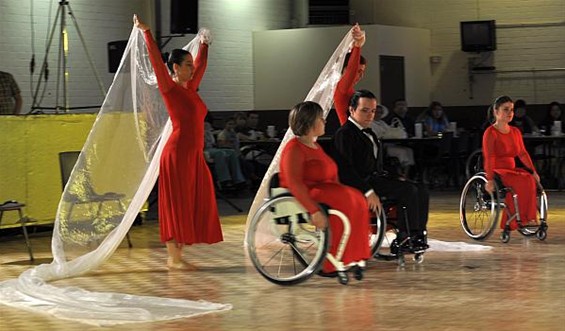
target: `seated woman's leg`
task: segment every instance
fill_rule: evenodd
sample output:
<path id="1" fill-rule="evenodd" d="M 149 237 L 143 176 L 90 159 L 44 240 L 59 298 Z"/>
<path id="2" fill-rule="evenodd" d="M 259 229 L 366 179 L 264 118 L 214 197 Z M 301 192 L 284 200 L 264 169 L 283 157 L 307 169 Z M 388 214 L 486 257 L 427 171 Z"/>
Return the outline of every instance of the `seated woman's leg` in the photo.
<path id="1" fill-rule="evenodd" d="M 238 155 L 235 151 L 236 150 L 225 149 L 224 152 L 226 156 L 227 162 L 228 162 L 231 176 L 234 183 L 237 184 L 245 182 L 245 178 L 243 175 L 241 166 Z"/>
<path id="2" fill-rule="evenodd" d="M 346 246 L 341 261 L 346 265 L 366 260 L 370 257 L 369 236 L 369 229 L 370 223 L 368 206 L 365 198 L 362 193 L 355 189 L 347 186 L 335 183 L 328 183 L 319 185 L 310 191 L 312 198 L 331 207 L 342 212 L 348 217 L 350 224 L 350 236 Z M 329 224 L 330 232 L 330 246 L 329 253 L 336 254 L 343 232 L 343 225 L 340 219 L 334 216 L 330 216 Z M 329 272 L 335 271 L 335 267 L 326 259 L 323 266 L 323 272 Z"/>
<path id="3" fill-rule="evenodd" d="M 213 162 L 215 172 L 217 177 L 217 181 L 221 184 L 224 183 L 231 182 L 232 179 L 228 168 L 226 159 L 224 153 L 221 149 L 211 148 L 206 150 L 209 154 L 212 159 L 213 159 L 214 163 Z"/>
<path id="4" fill-rule="evenodd" d="M 500 176 L 505 186 L 511 187 L 518 196 L 518 205 L 522 222 L 523 225 L 531 221 L 537 221 L 537 216 L 536 185 L 535 180 L 531 174 L 521 168 L 516 170 L 495 170 Z M 515 214 L 514 202 L 511 194 L 507 194 L 505 198 L 506 205 L 511 215 Z M 505 213 L 504 211 L 500 226 L 503 229 L 507 219 L 506 211 Z M 518 226 L 516 220 L 513 220 L 510 224 L 511 230 L 515 230 Z"/>

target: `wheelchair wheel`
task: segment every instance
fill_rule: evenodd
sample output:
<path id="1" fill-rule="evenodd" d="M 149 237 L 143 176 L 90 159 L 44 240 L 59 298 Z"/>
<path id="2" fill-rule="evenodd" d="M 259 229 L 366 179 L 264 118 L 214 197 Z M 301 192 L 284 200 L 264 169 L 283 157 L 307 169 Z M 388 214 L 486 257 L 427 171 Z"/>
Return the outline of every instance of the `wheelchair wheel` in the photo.
<path id="1" fill-rule="evenodd" d="M 466 178 L 470 178 L 472 175 L 482 171 L 482 149 L 479 148 L 471 153 L 467 159 L 465 165 L 465 172 Z"/>
<path id="2" fill-rule="evenodd" d="M 261 275 L 271 282 L 281 285 L 290 285 L 299 283 L 306 280 L 318 272 L 327 254 L 329 242 L 327 230 L 319 230 L 310 223 L 308 214 L 295 198 L 286 194 L 271 199 L 262 206 L 252 218 L 247 237 L 247 247 L 250 258 L 254 266 Z"/>
<path id="3" fill-rule="evenodd" d="M 390 261 L 397 260 L 398 256 L 396 254 L 392 254 L 390 248 L 394 239 L 396 239 L 398 231 L 396 226 L 397 216 L 398 211 L 392 207 L 387 207 L 383 214 L 392 216 L 391 221 L 393 222 L 388 222 L 389 218 L 386 219 L 383 224 L 383 233 L 382 238 L 380 244 L 376 248 L 373 254 L 374 257 L 380 260 Z M 384 216 L 383 219 L 384 220 L 386 216 Z"/>
<path id="4" fill-rule="evenodd" d="M 497 186 L 495 182 L 495 194 L 489 194 L 485 189 L 487 181 L 486 177 L 484 173 L 480 173 L 471 177 L 466 183 L 461 195 L 460 204 L 460 219 L 462 227 L 466 234 L 471 238 L 477 240 L 483 240 L 489 237 L 493 231 L 498 221 L 500 212 L 500 205 Z"/>
<path id="5" fill-rule="evenodd" d="M 538 219 L 541 224 L 537 227 L 527 227 L 519 228 L 518 231 L 524 236 L 528 237 L 536 235 L 538 238 L 542 237 L 544 238 L 539 240 L 544 240 L 547 234 L 545 229 L 547 226 L 545 224 L 547 220 L 547 209 L 548 205 L 547 196 L 544 190 L 539 190 L 537 194 L 537 199 Z"/>
<path id="6" fill-rule="evenodd" d="M 371 251 L 371 256 L 375 256 L 383 242 L 385 234 L 386 228 L 386 215 L 383 209 L 378 217 L 371 218 L 371 222 L 369 234 L 369 243 Z"/>

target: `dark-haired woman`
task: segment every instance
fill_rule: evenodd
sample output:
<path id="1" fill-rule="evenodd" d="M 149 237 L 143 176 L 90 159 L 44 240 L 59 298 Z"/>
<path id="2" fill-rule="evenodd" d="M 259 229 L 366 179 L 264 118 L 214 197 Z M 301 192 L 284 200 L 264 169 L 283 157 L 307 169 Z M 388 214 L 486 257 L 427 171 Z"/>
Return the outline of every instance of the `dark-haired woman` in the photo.
<path id="1" fill-rule="evenodd" d="M 208 45 L 201 42 L 197 58 L 193 61 L 191 53 L 180 49 L 173 50 L 167 64 L 172 74 L 161 60 L 161 55 L 148 27 L 134 15 L 134 25 L 143 31 L 151 62 L 155 72 L 159 88 L 172 123 L 173 131 L 164 148 L 160 161 L 159 186 L 159 216 L 161 241 L 166 243 L 168 254 L 167 265 L 169 269 L 193 269 L 194 267 L 182 259 L 183 246 L 198 243 L 215 243 L 223 240 L 216 203 L 212 177 L 207 166 L 203 152 L 204 144 L 204 120 L 208 109 L 197 92 L 207 64 Z"/>
<path id="2" fill-rule="evenodd" d="M 323 135 L 325 131 L 325 122 L 321 106 L 314 102 L 303 102 L 295 106 L 292 110 L 289 117 L 289 127 L 297 137 L 289 141 L 285 146 L 281 155 L 280 172 L 281 185 L 288 188 L 293 195 L 311 215 L 312 223 L 319 228 L 325 228 L 328 224 L 328 220 L 325 214 L 320 210 L 319 203 L 323 203 L 346 214 L 350 221 L 351 233 L 341 260 L 345 266 L 364 266 L 364 261 L 370 257 L 369 239 L 369 208 L 366 200 L 362 193 L 354 188 L 341 184 L 338 179 L 337 166 L 316 141 L 317 137 Z M 343 232 L 342 222 L 334 216 L 330 216 L 329 225 L 331 232 L 331 239 L 329 252 L 335 255 Z M 327 260 L 323 267 L 323 272 L 333 272 L 336 268 Z"/>
<path id="3" fill-rule="evenodd" d="M 429 105 L 426 111 L 423 121 L 427 136 L 436 136 L 440 132 L 445 132 L 449 126 L 449 122 L 447 116 L 444 111 L 442 106 L 440 102 L 434 101 Z"/>
<path id="4" fill-rule="evenodd" d="M 492 192 L 494 188 L 494 178 L 495 174 L 499 175 L 505 186 L 511 187 L 518 196 L 518 204 L 522 225 L 537 225 L 536 188 L 536 182 L 540 180 L 532 161 L 524 145 L 522 135 L 519 129 L 509 124 L 514 116 L 514 105 L 512 99 L 507 96 L 498 97 L 489 110 L 492 125 L 487 128 L 483 136 L 483 148 L 484 166 L 488 181 L 486 186 L 487 192 Z M 512 215 L 515 211 L 513 200 L 511 194 L 507 194 L 504 202 Z M 517 168 L 515 161 L 516 156 L 528 169 Z M 510 224 L 512 231 L 519 226 L 515 219 Z M 501 228 L 506 224 L 507 213 L 503 213 Z"/>

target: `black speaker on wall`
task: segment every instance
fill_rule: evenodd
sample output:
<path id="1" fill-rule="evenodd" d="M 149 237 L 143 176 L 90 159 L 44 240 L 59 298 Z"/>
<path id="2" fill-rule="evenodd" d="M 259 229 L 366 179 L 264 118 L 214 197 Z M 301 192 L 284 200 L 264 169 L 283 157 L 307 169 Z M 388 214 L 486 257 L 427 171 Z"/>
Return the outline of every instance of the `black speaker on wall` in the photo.
<path id="1" fill-rule="evenodd" d="M 111 74 L 117 72 L 120 62 L 127 45 L 128 40 L 120 40 L 116 41 L 108 42 L 107 48 L 108 50 L 108 69 Z"/>
<path id="2" fill-rule="evenodd" d="M 171 0 L 171 6 L 170 29 L 171 33 L 188 34 L 196 34 L 198 31 L 198 0 Z"/>

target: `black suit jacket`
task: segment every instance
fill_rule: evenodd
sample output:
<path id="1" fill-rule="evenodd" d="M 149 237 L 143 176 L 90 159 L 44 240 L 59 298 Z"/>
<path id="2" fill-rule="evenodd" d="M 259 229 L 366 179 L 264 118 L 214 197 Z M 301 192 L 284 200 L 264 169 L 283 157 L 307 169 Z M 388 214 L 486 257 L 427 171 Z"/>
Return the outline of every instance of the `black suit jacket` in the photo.
<path id="1" fill-rule="evenodd" d="M 342 127 L 337 130 L 334 136 L 334 158 L 338 166 L 339 176 L 342 183 L 356 188 L 364 193 L 368 191 L 372 188 L 368 181 L 371 177 L 376 176 L 383 175 L 382 146 L 376 135 L 373 134 L 373 138 L 377 144 L 378 150 L 377 157 L 374 156 L 373 144 L 368 136 L 359 129 L 355 124 L 348 120 Z"/>

